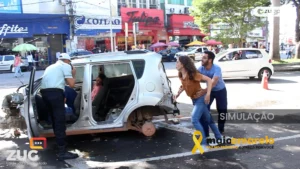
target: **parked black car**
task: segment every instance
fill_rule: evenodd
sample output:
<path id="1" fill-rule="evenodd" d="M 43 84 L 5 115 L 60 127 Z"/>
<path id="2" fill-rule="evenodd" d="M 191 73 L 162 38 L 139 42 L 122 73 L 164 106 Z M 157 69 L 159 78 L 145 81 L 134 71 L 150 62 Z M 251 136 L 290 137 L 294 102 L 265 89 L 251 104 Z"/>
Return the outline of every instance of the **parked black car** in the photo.
<path id="1" fill-rule="evenodd" d="M 177 49 L 172 48 L 174 49 L 167 50 L 167 49 L 157 52 L 162 55 L 162 60 L 165 61 L 176 61 L 175 56 L 176 52 L 177 53 L 181 51 Z"/>

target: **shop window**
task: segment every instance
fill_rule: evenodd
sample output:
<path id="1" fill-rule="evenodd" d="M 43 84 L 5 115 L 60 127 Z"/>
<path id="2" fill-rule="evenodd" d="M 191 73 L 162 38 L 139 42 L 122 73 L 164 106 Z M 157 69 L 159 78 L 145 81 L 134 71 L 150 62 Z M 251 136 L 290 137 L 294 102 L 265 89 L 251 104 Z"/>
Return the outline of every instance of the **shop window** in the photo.
<path id="1" fill-rule="evenodd" d="M 128 0 L 127 2 L 129 3 L 127 4 L 129 7 L 136 8 L 137 6 L 137 2 L 136 1 L 138 0 Z"/>
<path id="2" fill-rule="evenodd" d="M 168 4 L 182 5 L 184 5 L 184 0 L 168 0 Z"/>
<path id="3" fill-rule="evenodd" d="M 146 0 L 139 0 L 140 6 L 140 8 L 147 8 L 147 4 Z"/>
<path id="4" fill-rule="evenodd" d="M 187 0 L 187 6 L 192 6 L 192 4 L 193 0 Z"/>

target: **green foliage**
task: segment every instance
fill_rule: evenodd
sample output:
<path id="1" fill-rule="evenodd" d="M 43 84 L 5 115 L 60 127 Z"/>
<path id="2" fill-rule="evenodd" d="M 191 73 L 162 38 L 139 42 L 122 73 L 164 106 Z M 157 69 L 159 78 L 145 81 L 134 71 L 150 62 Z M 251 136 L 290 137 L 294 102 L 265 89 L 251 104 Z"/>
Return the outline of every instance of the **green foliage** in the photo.
<path id="1" fill-rule="evenodd" d="M 262 6 L 270 6 L 270 0 L 193 0 L 193 7 L 190 14 L 194 17 L 196 23 L 200 28 L 203 32 L 208 33 L 210 32 L 210 24 L 225 23 L 230 24 L 229 29 L 223 30 L 221 32 L 215 39 L 231 38 L 233 37 L 243 39 L 247 37 L 247 33 L 255 29 L 256 28 L 264 26 L 265 22 L 260 20 L 263 19 L 252 15 L 251 14 L 251 10 L 257 7 Z"/>

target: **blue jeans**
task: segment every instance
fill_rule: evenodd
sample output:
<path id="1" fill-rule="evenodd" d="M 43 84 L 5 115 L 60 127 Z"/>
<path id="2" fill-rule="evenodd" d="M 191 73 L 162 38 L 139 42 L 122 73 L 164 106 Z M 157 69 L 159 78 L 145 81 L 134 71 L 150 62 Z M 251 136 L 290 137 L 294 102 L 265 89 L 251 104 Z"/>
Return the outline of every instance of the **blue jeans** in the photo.
<path id="1" fill-rule="evenodd" d="M 192 113 L 192 119 L 191 119 L 193 126 L 194 124 L 195 129 L 201 132 L 203 137 L 201 144 L 204 145 L 206 145 L 206 135 L 203 127 L 201 123 L 200 124 L 200 119 L 204 119 L 209 125 L 214 132 L 216 136 L 217 140 L 218 139 L 222 137 L 215 123 L 208 123 L 212 121 L 211 118 L 210 113 L 208 110 L 207 106 L 204 101 L 205 96 L 203 96 L 196 99 L 192 99 L 192 100 L 194 107 Z"/>
<path id="2" fill-rule="evenodd" d="M 21 67 L 20 66 L 16 66 L 15 68 L 15 72 L 14 76 L 17 77 L 19 73 L 21 76 L 23 74 L 21 70 Z"/>
<path id="3" fill-rule="evenodd" d="M 206 107 L 208 107 L 208 111 L 210 111 L 210 107 L 215 98 L 216 100 L 216 105 L 218 113 L 218 128 L 220 132 L 224 132 L 224 128 L 226 120 L 226 119 L 221 118 L 223 115 L 223 117 L 225 116 L 226 118 L 227 110 L 227 90 L 225 87 L 224 89 L 217 91 L 212 91 L 211 93 L 210 104 Z M 203 126 L 205 133 L 206 137 L 210 136 L 209 135 L 209 123 L 210 123 L 214 123 L 214 121 L 210 114 L 211 119 L 210 122 L 208 123 L 206 123 L 206 119 L 202 118 L 201 118 L 200 122 L 204 125 Z M 213 131 L 215 135 L 217 134 Z"/>

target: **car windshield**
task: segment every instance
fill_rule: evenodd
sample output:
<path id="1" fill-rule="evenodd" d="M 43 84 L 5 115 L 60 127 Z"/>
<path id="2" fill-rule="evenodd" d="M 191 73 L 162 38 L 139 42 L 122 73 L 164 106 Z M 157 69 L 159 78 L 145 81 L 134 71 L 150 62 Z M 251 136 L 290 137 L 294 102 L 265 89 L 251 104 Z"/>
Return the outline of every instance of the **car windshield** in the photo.
<path id="1" fill-rule="evenodd" d="M 186 52 L 190 52 L 198 48 L 192 47 L 190 49 L 189 47 L 186 51 Z"/>

